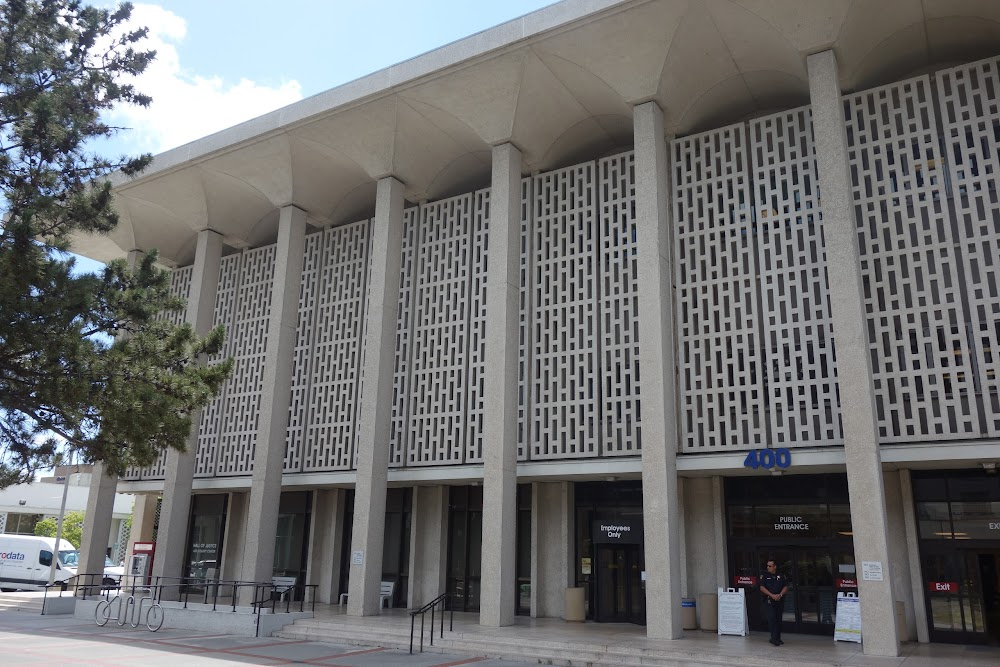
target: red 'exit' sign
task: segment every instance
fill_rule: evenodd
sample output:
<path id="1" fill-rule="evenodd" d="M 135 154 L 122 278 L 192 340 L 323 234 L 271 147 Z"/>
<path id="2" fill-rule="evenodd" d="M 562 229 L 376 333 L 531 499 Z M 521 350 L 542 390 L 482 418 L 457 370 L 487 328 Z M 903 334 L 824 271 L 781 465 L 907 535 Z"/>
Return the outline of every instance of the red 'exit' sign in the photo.
<path id="1" fill-rule="evenodd" d="M 958 582 L 928 582 L 928 589 L 932 592 L 940 592 L 957 593 L 959 589 L 959 585 Z"/>

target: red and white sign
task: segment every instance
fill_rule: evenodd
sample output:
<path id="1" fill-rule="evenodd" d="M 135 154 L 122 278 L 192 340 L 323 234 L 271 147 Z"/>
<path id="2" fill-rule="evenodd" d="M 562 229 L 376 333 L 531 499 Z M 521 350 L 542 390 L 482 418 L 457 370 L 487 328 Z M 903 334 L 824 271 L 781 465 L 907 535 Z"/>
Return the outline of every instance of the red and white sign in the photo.
<path id="1" fill-rule="evenodd" d="M 936 592 L 957 593 L 959 590 L 959 586 L 958 582 L 928 582 L 928 589 L 932 592 Z"/>
<path id="2" fill-rule="evenodd" d="M 133 553 L 153 553 L 155 549 L 155 542 L 135 542 L 133 545 Z"/>
<path id="3" fill-rule="evenodd" d="M 839 578 L 835 580 L 835 586 L 838 588 L 851 588 L 855 589 L 858 588 L 857 580 L 853 578 Z"/>
<path id="4" fill-rule="evenodd" d="M 755 586 L 757 583 L 757 577 L 748 575 L 734 575 L 733 580 L 735 586 Z"/>

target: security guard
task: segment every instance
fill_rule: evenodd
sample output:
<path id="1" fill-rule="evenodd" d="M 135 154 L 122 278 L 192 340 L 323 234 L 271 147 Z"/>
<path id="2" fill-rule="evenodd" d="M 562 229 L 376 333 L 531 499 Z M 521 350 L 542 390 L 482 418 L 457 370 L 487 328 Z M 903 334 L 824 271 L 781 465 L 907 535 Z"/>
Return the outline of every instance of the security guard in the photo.
<path id="1" fill-rule="evenodd" d="M 770 643 L 775 646 L 783 645 L 780 635 L 784 603 L 784 598 L 788 590 L 788 580 L 784 575 L 777 573 L 776 563 L 773 559 L 769 559 L 766 566 L 767 570 L 759 579 L 759 588 L 764 597 L 764 601 L 770 635 Z"/>

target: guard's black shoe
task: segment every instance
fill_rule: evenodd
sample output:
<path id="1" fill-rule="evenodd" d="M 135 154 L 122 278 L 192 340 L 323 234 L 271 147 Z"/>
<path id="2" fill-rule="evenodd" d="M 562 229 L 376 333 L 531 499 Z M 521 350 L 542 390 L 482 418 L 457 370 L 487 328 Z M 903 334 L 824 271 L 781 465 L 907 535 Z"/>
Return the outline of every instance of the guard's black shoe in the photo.
<path id="1" fill-rule="evenodd" d="M 772 638 L 772 639 L 769 640 L 769 643 L 776 647 L 779 646 L 779 642 Z"/>
<path id="2" fill-rule="evenodd" d="M 783 640 L 779 639 L 778 638 L 777 643 L 778 645 L 782 645 L 784 644 Z"/>

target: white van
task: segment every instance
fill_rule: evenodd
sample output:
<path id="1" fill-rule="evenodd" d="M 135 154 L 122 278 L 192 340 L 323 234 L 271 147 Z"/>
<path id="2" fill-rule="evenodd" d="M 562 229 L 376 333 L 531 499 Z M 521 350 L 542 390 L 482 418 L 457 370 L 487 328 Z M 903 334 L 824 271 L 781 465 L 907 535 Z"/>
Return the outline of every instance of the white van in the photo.
<path id="1" fill-rule="evenodd" d="M 0 534 L 0 590 L 42 590 L 48 582 L 51 564 L 56 542 L 54 538 L 23 535 Z M 55 577 L 56 582 L 64 581 L 72 577 L 77 573 L 78 551 L 68 540 L 60 540 Z"/>

